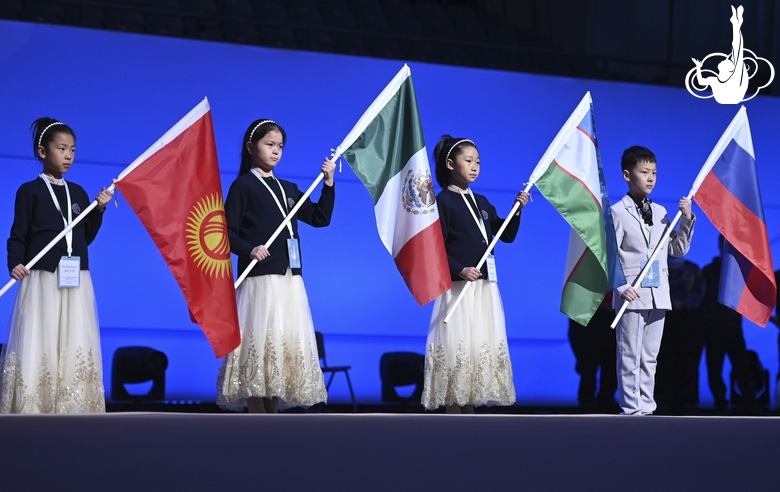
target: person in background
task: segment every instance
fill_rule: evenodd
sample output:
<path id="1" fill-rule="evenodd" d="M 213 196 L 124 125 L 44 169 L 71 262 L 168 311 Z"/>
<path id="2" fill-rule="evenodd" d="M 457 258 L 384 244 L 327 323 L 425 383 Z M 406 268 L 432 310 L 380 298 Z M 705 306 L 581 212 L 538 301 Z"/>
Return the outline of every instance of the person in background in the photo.
<path id="1" fill-rule="evenodd" d="M 704 332 L 701 322 L 701 307 L 705 286 L 700 268 L 694 263 L 681 258 L 669 257 L 669 279 L 672 310 L 667 313 L 664 332 L 658 357 L 656 377 L 655 398 L 658 405 L 657 414 L 676 415 L 692 415 L 698 413 L 699 393 L 699 369 L 704 342 Z"/>
<path id="2" fill-rule="evenodd" d="M 583 413 L 599 413 L 612 414 L 619 413 L 620 409 L 615 399 L 615 393 L 617 389 L 616 356 L 616 343 L 614 330 L 610 326 L 616 313 L 612 308 L 612 291 L 609 291 L 588 324 L 584 326 L 573 320 L 569 319 L 568 337 L 576 360 L 575 370 L 581 376 L 577 394 L 578 398 L 578 412 Z"/>
<path id="3" fill-rule="evenodd" d="M 728 416 L 729 410 L 728 401 L 726 397 L 726 385 L 722 378 L 724 360 L 727 354 L 741 391 L 746 411 L 752 414 L 759 410 L 755 398 L 757 389 L 748 372 L 746 344 L 743 333 L 742 316 L 732 309 L 718 302 L 718 296 L 721 272 L 721 256 L 717 256 L 710 264 L 705 266 L 702 271 L 706 287 L 702 308 L 702 316 L 705 333 L 706 360 L 709 386 L 713 396 L 716 414 Z M 719 238 L 719 249 L 722 255 L 724 240 L 722 234 Z"/>

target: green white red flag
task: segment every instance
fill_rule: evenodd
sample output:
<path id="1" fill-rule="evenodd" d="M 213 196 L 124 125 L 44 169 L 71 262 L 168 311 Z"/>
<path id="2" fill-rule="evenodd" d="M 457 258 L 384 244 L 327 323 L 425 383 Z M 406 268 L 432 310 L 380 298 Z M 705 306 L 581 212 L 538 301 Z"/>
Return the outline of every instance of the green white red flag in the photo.
<path id="1" fill-rule="evenodd" d="M 336 151 L 336 155 L 343 155 L 373 198 L 378 229 L 382 242 L 393 257 L 398 269 L 415 299 L 420 305 L 424 305 L 452 287 L 433 186 L 416 98 L 409 67 L 405 65 L 374 101 Z"/>
<path id="2" fill-rule="evenodd" d="M 625 278 L 617 253 L 617 246 L 609 201 L 598 144 L 591 96 L 588 92 L 559 132 L 532 173 L 530 180 L 571 226 L 564 283 L 560 308 L 562 313 L 583 325 L 587 325 L 607 292 L 617 286 L 625 284 Z"/>

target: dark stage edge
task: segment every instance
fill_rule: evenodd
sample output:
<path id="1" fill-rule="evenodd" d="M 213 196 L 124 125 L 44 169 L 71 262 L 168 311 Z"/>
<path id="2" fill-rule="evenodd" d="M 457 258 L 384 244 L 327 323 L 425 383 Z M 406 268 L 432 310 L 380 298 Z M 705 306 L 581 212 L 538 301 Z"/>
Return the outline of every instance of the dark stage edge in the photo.
<path id="1" fill-rule="evenodd" d="M 780 419 L 773 417 L 672 417 L 485 415 L 467 416 L 392 414 L 285 414 L 275 415 L 136 413 L 117 413 L 100 415 L 43 416 L 9 415 L 0 417 L 0 491 L 239 490 L 243 491 L 352 490 L 369 491 L 438 490 L 641 491 L 743 491 L 780 490 L 780 471 L 777 454 L 780 445 Z"/>

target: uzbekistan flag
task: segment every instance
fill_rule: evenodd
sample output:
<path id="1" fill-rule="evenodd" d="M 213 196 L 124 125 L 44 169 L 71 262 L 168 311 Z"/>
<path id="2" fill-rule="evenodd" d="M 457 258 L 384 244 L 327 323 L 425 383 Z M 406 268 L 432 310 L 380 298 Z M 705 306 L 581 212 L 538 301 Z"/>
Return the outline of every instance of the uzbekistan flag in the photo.
<path id="1" fill-rule="evenodd" d="M 587 325 L 608 291 L 626 282 L 617 253 L 617 244 L 596 134 L 591 94 L 588 92 L 559 132 L 533 172 L 530 180 L 571 226 L 564 283 L 560 308 L 562 313 L 582 325 Z"/>
<path id="2" fill-rule="evenodd" d="M 777 288 L 757 175 L 755 157 L 746 110 L 743 105 L 716 145 L 699 174 L 693 186 L 695 201 L 726 240 L 722 254 L 722 267 L 719 292 L 719 302 L 735 310 L 751 321 L 761 326 L 765 326 L 770 317 L 776 302 Z"/>
<path id="3" fill-rule="evenodd" d="M 397 267 L 418 304 L 424 305 L 451 288 L 451 281 L 419 113 L 409 67 L 405 65 L 366 111 L 336 151 L 336 155 L 343 155 L 374 200 L 375 212 L 380 238 L 394 259 Z"/>
<path id="4" fill-rule="evenodd" d="M 232 275 L 232 268 L 211 114 L 208 101 L 205 99 L 123 171 L 116 184 L 155 242 L 181 289 L 187 302 L 192 320 L 200 325 L 217 357 L 223 357 L 240 345 L 240 334 Z"/>

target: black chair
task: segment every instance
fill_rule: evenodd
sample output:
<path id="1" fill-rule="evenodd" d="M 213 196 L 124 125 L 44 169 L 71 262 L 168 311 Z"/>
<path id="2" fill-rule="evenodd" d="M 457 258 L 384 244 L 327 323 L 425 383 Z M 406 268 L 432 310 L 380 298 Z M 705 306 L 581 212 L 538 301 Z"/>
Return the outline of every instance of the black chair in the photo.
<path id="1" fill-rule="evenodd" d="M 747 354 L 747 365 L 748 377 L 753 379 L 753 384 L 756 390 L 755 400 L 758 405 L 768 407 L 770 404 L 770 377 L 769 370 L 764 368 L 756 352 L 748 349 Z M 737 379 L 733 368 L 730 374 L 730 399 L 731 403 L 737 405 L 746 403 L 745 402 Z"/>
<path id="2" fill-rule="evenodd" d="M 382 355 L 380 362 L 380 376 L 382 384 L 382 401 L 389 403 L 399 402 L 403 410 L 411 403 L 420 404 L 424 383 L 424 375 L 425 355 L 411 352 L 390 352 Z M 409 397 L 400 396 L 395 387 L 415 385 L 415 389 Z"/>
<path id="3" fill-rule="evenodd" d="M 142 401 L 156 401 L 163 400 L 165 396 L 165 374 L 168 364 L 168 358 L 164 353 L 148 347 L 131 346 L 118 348 L 114 354 L 112 364 L 112 374 L 111 399 L 115 401 L 133 401 L 138 409 Z M 142 383 L 150 381 L 154 382 L 151 388 L 145 395 L 130 395 L 124 384 L 133 383 Z"/>
<path id="4" fill-rule="evenodd" d="M 337 372 L 342 372 L 345 374 L 351 397 L 353 413 L 357 413 L 357 406 L 355 397 L 348 371 L 352 366 L 328 366 L 327 364 L 324 345 L 324 339 L 322 333 L 318 332 L 315 332 L 316 341 L 322 373 L 330 373 L 330 377 L 326 386 L 327 391 L 329 389 L 334 377 Z"/>

